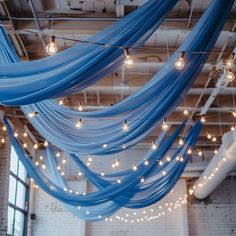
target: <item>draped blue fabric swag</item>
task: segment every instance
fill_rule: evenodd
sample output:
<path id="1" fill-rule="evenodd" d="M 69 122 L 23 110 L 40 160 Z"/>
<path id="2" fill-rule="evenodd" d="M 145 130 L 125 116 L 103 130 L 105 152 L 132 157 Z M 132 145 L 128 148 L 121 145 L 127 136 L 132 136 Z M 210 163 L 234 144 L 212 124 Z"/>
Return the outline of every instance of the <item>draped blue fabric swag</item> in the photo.
<path id="1" fill-rule="evenodd" d="M 73 47 L 50 57 L 30 62 L 20 62 L 16 59 L 16 55 L 11 58 L 13 62 L 18 62 L 13 65 L 0 65 L 0 104 L 9 105 L 17 105 L 30 104 L 50 98 L 64 96 L 81 90 L 89 86 L 110 73 L 124 62 L 124 50 L 121 48 L 111 47 L 107 47 L 91 44 L 83 44 L 81 43 Z M 154 33 L 174 6 L 178 0 L 150 0 L 141 7 L 104 30 L 99 32 L 93 36 L 88 38 L 87 41 L 101 43 L 116 46 L 121 46 L 124 48 L 138 48 Z M 4 37 L 3 29 L 0 29 L 1 37 Z"/>
<path id="2" fill-rule="evenodd" d="M 181 175 L 188 161 L 187 149 L 194 146 L 197 140 L 201 127 L 201 122 L 196 122 L 187 135 L 184 140 L 184 145 L 180 146 L 173 154 L 170 162 L 165 161 L 165 156 L 184 127 L 184 123 L 177 128 L 172 135 L 162 142 L 158 149 L 147 153 L 146 159 L 149 163 L 147 167 L 142 161 L 138 166 L 136 172 L 130 169 L 110 175 L 101 176 L 86 167 L 76 154 L 70 154 L 69 156 L 85 175 L 87 179 L 96 189 L 92 192 L 85 195 L 70 191 L 67 182 L 59 173 L 57 169 L 57 160 L 50 146 L 47 151 L 47 160 L 49 167 L 51 178 L 48 177 L 36 167 L 27 155 L 18 139 L 14 137 L 14 133 L 7 119 L 4 116 L 4 122 L 7 127 L 9 138 L 19 158 L 29 174 L 42 189 L 55 198 L 66 204 L 69 210 L 73 211 L 75 215 L 87 220 L 99 220 L 111 215 L 121 207 L 135 208 L 139 208 L 151 205 L 163 198 L 173 187 Z M 183 157 L 182 163 L 176 159 L 177 155 Z M 121 183 L 116 183 L 116 177 L 121 178 Z M 141 177 L 145 179 L 144 183 L 139 182 Z M 164 164 L 162 166 L 157 163 L 162 160 Z M 166 175 L 162 175 L 162 171 L 166 171 Z M 65 192 L 65 186 L 67 189 Z"/>
<path id="3" fill-rule="evenodd" d="M 183 97 L 185 96 L 199 74 L 210 53 L 216 41 L 229 14 L 234 1 L 230 1 L 214 0 L 211 4 L 176 52 L 159 72 L 139 90 L 119 103 L 109 108 L 100 111 L 88 112 L 80 112 L 58 105 L 55 101 L 49 100 L 21 107 L 26 115 L 31 112 L 36 111 L 38 115 L 29 120 L 42 136 L 57 147 L 68 152 L 76 152 L 82 154 L 92 154 L 101 155 L 115 153 L 127 148 L 131 147 L 145 138 L 170 112 L 174 110 Z M 183 70 L 177 70 L 174 65 L 180 51 L 185 51 L 185 60 L 186 64 Z M 126 119 L 129 126 L 129 130 L 125 132 L 122 129 L 123 124 Z M 82 118 L 82 128 L 76 129 L 75 124 Z"/>

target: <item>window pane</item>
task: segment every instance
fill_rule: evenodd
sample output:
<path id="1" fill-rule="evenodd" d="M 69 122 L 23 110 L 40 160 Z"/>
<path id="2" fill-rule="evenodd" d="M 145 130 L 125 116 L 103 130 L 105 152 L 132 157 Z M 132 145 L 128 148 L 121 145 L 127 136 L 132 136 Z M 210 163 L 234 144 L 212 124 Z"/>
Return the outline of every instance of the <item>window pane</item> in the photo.
<path id="1" fill-rule="evenodd" d="M 13 234 L 13 223 L 14 213 L 14 209 L 10 207 L 8 207 L 8 228 L 7 233 L 9 234 Z"/>
<path id="2" fill-rule="evenodd" d="M 10 165 L 10 169 L 13 173 L 17 175 L 18 158 L 15 152 L 14 148 L 12 148 L 11 151 Z"/>
<path id="3" fill-rule="evenodd" d="M 25 203 L 26 189 L 24 185 L 18 181 L 17 191 L 17 195 L 16 204 L 19 208 L 24 209 L 25 209 Z"/>
<path id="4" fill-rule="evenodd" d="M 9 185 L 9 202 L 13 204 L 15 204 L 15 200 L 16 188 L 16 179 L 12 176 L 10 174 Z"/>
<path id="5" fill-rule="evenodd" d="M 24 228 L 24 214 L 16 210 L 15 215 L 15 221 L 14 232 L 14 236 L 23 236 Z"/>
<path id="6" fill-rule="evenodd" d="M 19 163 L 18 177 L 25 182 L 26 182 L 27 176 L 25 169 L 22 163 L 21 162 L 20 160 Z"/>

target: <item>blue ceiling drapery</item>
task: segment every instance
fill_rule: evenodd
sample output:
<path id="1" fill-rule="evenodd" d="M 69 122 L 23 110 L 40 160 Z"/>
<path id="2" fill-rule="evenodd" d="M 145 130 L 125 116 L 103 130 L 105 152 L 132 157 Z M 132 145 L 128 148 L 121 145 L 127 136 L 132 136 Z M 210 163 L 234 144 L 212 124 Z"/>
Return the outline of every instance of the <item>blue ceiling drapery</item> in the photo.
<path id="1" fill-rule="evenodd" d="M 233 0 L 228 1 L 214 0 L 209 6 L 198 22 L 178 49 L 160 71 L 138 91 L 112 107 L 100 111 L 88 112 L 79 112 L 61 106 L 49 100 L 34 104 L 20 107 L 27 114 L 34 111 L 38 112 L 37 116 L 29 120 L 42 136 L 57 147 L 68 152 L 74 152 L 82 154 L 93 154 L 100 155 L 109 154 L 121 151 L 125 148 L 131 147 L 142 140 L 171 112 L 186 94 L 199 74 L 220 33 L 233 5 Z M 174 65 L 180 51 L 185 51 L 185 60 L 186 64 L 183 70 L 177 70 Z M 125 133 L 122 129 L 123 121 L 127 121 L 129 128 Z M 82 126 L 79 130 L 75 128 L 75 123 L 82 118 Z"/>
<path id="2" fill-rule="evenodd" d="M 144 207 L 152 204 L 163 198 L 172 188 L 178 180 L 188 161 L 187 149 L 194 146 L 197 140 L 201 127 L 201 123 L 197 121 L 193 127 L 192 127 L 184 140 L 184 145 L 180 146 L 173 154 L 170 162 L 164 162 L 165 155 L 169 150 L 183 128 L 185 123 L 179 126 L 170 137 L 167 138 L 157 149 L 150 152 L 147 160 L 150 164 L 141 163 L 137 166 L 137 170 L 132 172 L 128 170 L 129 173 L 122 176 L 119 172 L 117 176 L 121 179 L 121 183 L 117 183 L 111 180 L 107 180 L 106 177 L 100 177 L 95 173 L 90 170 L 79 160 L 78 156 L 74 154 L 70 154 L 70 158 L 75 161 L 86 177 L 98 190 L 85 195 L 63 190 L 67 185 L 65 180 L 57 172 L 55 157 L 52 150 L 48 149 L 47 154 L 47 159 L 51 166 L 50 171 L 53 177 L 50 179 L 35 166 L 30 158 L 28 157 L 18 139 L 14 137 L 14 133 L 6 117 L 4 117 L 4 123 L 7 128 L 9 138 L 19 158 L 29 174 L 41 188 L 55 198 L 70 206 L 70 210 L 75 210 L 75 207 L 80 207 L 80 217 L 87 220 L 97 220 L 102 219 L 112 214 L 121 207 L 136 208 Z M 156 165 L 158 160 L 163 160 L 164 164 L 163 166 Z M 145 178 L 144 183 L 140 183 L 140 176 Z M 176 159 L 177 155 L 183 158 L 182 162 Z M 162 171 L 166 171 L 166 175 L 162 175 Z M 102 218 L 97 218 L 99 214 Z M 88 210 L 90 213 L 86 214 Z M 114 173 L 113 178 L 116 176 Z"/>
<path id="3" fill-rule="evenodd" d="M 17 105 L 30 104 L 57 96 L 64 96 L 83 89 L 94 83 L 110 73 L 116 68 L 121 65 L 124 60 L 124 49 L 115 47 L 107 47 L 91 44 L 83 44 L 81 43 L 73 47 L 50 57 L 30 62 L 20 62 L 16 55 L 11 57 L 12 62 L 18 62 L 12 65 L 0 65 L 0 104 L 7 105 Z M 150 0 L 141 7 L 104 30 L 103 30 L 86 40 L 93 42 L 102 43 L 115 46 L 121 46 L 124 48 L 138 48 L 151 36 L 163 21 L 170 11 L 175 5 L 178 0 Z M 0 32 L 3 36 L 3 30 L 1 27 Z"/>

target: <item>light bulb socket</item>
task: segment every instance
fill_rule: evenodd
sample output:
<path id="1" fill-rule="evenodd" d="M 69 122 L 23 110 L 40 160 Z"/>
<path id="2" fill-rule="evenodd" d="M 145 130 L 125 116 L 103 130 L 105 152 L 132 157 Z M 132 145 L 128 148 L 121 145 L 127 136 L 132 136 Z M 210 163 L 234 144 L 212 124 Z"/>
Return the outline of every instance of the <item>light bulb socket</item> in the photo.
<path id="1" fill-rule="evenodd" d="M 51 42 L 55 43 L 56 37 L 53 35 L 52 34 L 50 38 L 50 42 Z"/>
<path id="2" fill-rule="evenodd" d="M 128 56 L 130 56 L 129 48 L 125 48 L 124 50 L 126 58 Z"/>
<path id="3" fill-rule="evenodd" d="M 185 51 L 182 51 L 179 56 L 180 59 L 183 59 L 185 55 Z"/>
<path id="4" fill-rule="evenodd" d="M 166 123 L 166 117 L 163 118 L 163 123 Z"/>

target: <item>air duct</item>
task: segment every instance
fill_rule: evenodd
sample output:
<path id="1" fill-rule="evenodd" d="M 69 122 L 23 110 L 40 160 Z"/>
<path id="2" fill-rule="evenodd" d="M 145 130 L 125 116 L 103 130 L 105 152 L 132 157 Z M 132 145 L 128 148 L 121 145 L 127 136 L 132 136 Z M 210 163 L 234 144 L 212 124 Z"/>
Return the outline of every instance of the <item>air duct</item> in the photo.
<path id="1" fill-rule="evenodd" d="M 194 185 L 194 193 L 195 197 L 199 199 L 203 199 L 207 197 L 227 176 L 234 168 L 236 165 L 236 129 L 235 131 L 231 131 L 224 134 L 222 138 L 222 144 L 217 152 L 212 159 L 203 173 L 199 178 Z"/>

